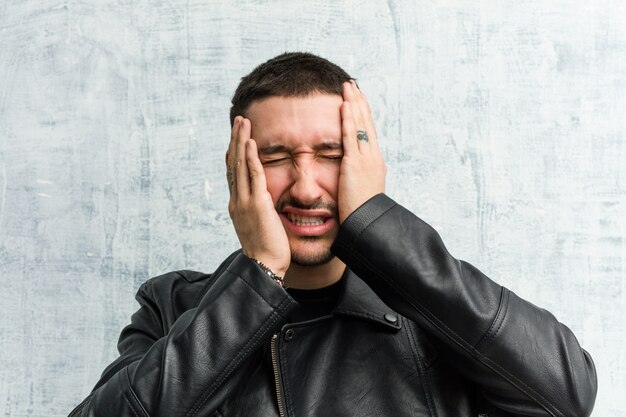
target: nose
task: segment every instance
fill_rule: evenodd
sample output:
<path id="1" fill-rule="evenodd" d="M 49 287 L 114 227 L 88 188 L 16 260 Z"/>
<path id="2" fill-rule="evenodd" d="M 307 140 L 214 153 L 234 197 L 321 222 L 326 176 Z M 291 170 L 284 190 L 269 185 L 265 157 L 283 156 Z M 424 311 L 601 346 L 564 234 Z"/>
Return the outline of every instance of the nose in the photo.
<path id="1" fill-rule="evenodd" d="M 290 188 L 290 197 L 294 200 L 305 206 L 310 206 L 323 198 L 323 190 L 319 183 L 319 172 L 314 168 L 312 163 L 296 163 L 293 170 L 292 184 Z"/>

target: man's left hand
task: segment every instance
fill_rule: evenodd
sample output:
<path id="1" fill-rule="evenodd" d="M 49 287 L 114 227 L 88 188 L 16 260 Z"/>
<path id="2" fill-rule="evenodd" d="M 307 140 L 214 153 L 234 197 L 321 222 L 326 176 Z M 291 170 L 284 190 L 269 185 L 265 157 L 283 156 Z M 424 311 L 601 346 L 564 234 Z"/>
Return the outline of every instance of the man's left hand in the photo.
<path id="1" fill-rule="evenodd" d="M 386 166 L 380 151 L 375 128 L 372 119 L 371 110 L 365 97 L 358 88 L 353 80 L 343 83 L 343 95 L 344 101 L 341 106 L 343 154 L 340 170 L 338 198 L 339 219 L 341 224 L 355 210 L 374 195 L 384 192 L 385 184 Z"/>

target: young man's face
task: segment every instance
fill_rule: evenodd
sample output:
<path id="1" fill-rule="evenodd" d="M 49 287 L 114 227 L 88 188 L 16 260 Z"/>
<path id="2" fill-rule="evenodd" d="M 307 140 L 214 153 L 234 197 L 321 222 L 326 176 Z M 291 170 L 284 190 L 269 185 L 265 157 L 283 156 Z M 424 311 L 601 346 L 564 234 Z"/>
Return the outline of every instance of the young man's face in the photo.
<path id="1" fill-rule="evenodd" d="M 339 227 L 337 205 L 339 174 L 343 152 L 340 107 L 344 99 L 338 95 L 316 93 L 305 97 L 272 97 L 251 103 L 246 115 L 251 121 L 251 138 L 256 141 L 267 180 L 267 187 L 287 234 L 291 250 L 292 260 L 296 264 L 313 266 L 325 263 L 332 259 L 330 247 L 336 236 Z"/>

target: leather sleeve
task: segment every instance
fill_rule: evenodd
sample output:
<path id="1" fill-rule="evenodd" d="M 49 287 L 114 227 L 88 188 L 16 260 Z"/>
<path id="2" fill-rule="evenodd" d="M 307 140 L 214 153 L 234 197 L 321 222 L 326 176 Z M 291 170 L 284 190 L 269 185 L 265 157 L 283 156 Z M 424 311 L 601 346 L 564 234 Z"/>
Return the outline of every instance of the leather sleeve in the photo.
<path id="1" fill-rule="evenodd" d="M 589 416 L 594 404 L 597 388 L 595 369 L 590 355 L 580 347 L 573 333 L 549 312 L 534 305 L 494 282 L 471 265 L 450 255 L 434 229 L 384 194 L 379 194 L 368 201 L 349 216 L 341 227 L 331 251 L 367 282 L 385 303 L 429 332 L 451 349 L 458 358 L 454 363 L 463 374 L 480 386 L 484 396 L 497 407 L 517 415 L 565 417 Z"/>
<path id="2" fill-rule="evenodd" d="M 141 417 L 210 415 L 222 401 L 231 374 L 263 343 L 268 342 L 272 334 L 279 329 L 295 302 L 282 288 L 269 279 L 256 263 L 237 252 L 211 276 L 208 288 L 196 308 L 183 312 L 167 332 L 158 308 L 150 292 L 149 281 L 140 288 L 137 298 L 142 307 L 132 316 L 131 324 L 124 329 L 119 341 L 120 357 L 106 369 L 100 381 L 90 395 L 69 416 L 116 417 L 126 416 Z"/>

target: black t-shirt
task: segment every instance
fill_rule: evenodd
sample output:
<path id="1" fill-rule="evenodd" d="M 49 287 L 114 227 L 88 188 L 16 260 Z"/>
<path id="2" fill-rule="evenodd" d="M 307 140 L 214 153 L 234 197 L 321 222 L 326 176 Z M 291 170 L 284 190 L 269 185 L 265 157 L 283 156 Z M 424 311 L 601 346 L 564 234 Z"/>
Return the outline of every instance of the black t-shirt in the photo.
<path id="1" fill-rule="evenodd" d="M 339 297 L 343 289 L 344 280 L 342 279 L 337 282 L 327 287 L 311 290 L 287 288 L 287 292 L 297 301 L 300 307 L 294 311 L 290 317 L 290 322 L 297 322 L 311 320 L 322 316 L 329 315 L 336 305 Z"/>

